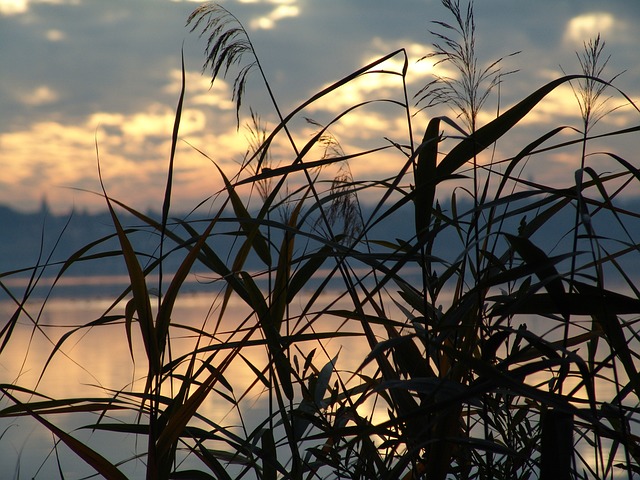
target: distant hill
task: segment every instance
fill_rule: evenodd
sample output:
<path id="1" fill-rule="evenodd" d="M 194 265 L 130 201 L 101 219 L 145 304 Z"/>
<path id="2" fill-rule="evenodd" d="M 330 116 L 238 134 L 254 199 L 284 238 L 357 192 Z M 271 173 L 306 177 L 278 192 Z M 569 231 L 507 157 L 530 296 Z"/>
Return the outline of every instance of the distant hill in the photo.
<path id="1" fill-rule="evenodd" d="M 92 242 L 98 242 L 85 255 L 100 255 L 119 250 L 119 242 L 114 238 L 115 230 L 111 217 L 107 211 L 95 213 L 79 212 L 58 215 L 50 213 L 46 207 L 35 213 L 23 213 L 6 206 L 0 206 L 0 223 L 3 227 L 0 245 L 0 273 L 26 269 L 36 266 L 50 265 L 46 268 L 46 275 L 56 275 L 61 263 Z M 143 224 L 140 220 L 129 214 L 119 213 L 119 219 L 124 228 L 130 230 L 129 237 L 136 250 L 141 253 L 140 261 L 144 266 L 146 254 L 150 257 L 157 254 L 159 235 L 153 228 Z M 125 273 L 123 257 L 113 257 L 75 263 L 69 273 L 75 275 L 115 275 Z M 156 212 L 147 212 L 144 214 L 159 222 L 161 215 Z M 168 248 L 174 248 L 175 244 L 168 243 Z M 180 215 L 176 218 L 183 218 L 187 215 Z M 184 229 L 180 233 L 185 236 Z M 190 220 L 198 221 L 197 217 Z M 171 263 L 171 256 L 167 262 Z"/>
<path id="2" fill-rule="evenodd" d="M 118 240 L 112 237 L 115 231 L 110 216 L 106 211 L 97 213 L 77 212 L 65 215 L 53 215 L 44 203 L 39 212 L 22 213 L 7 206 L 0 206 L 0 223 L 2 230 L 0 245 L 0 273 L 23 270 L 22 274 L 3 275 L 0 281 L 5 282 L 18 276 L 27 277 L 35 265 L 44 277 L 56 277 L 63 262 L 87 245 L 97 242 L 85 255 L 104 257 L 75 263 L 65 275 L 77 277 L 88 276 L 110 276 L 127 275 L 122 256 L 108 254 L 119 251 Z M 159 234 L 130 215 L 121 214 L 120 221 L 125 227 L 131 229 L 130 238 L 139 256 L 141 264 L 146 265 L 158 256 Z M 410 240 L 413 235 L 413 208 L 409 206 L 385 220 L 370 232 L 369 238 L 392 241 L 397 239 Z M 555 218 L 553 227 L 533 237 L 534 242 L 548 252 L 553 252 L 559 243 L 565 242 L 565 250 L 568 237 L 562 238 L 561 232 L 566 232 L 573 223 L 575 213 L 568 211 Z M 215 231 L 215 236 L 209 243 L 219 256 L 230 265 L 229 255 L 241 242 L 234 234 L 236 223 L 223 221 Z M 449 228 L 446 234 L 439 236 L 434 251 L 439 257 L 451 260 L 461 251 L 462 245 L 454 230 Z M 598 233 L 613 239 L 623 239 L 628 242 L 625 231 L 610 220 L 596 216 L 593 221 Z M 164 262 L 163 269 L 169 274 L 175 271 L 186 254 L 185 249 L 178 249 Z M 628 221 L 625 227 L 632 239 L 640 239 L 640 221 Z M 197 217 L 189 216 L 190 226 L 201 232 L 206 223 L 204 216 Z M 255 256 L 249 258 L 245 266 L 246 270 L 263 269 L 264 265 Z M 505 224 L 502 230 L 516 234 L 520 217 L 516 217 Z M 631 212 L 640 212 L 640 198 L 626 203 L 622 206 Z M 170 227 L 186 239 L 187 234 L 185 229 L 175 223 Z M 637 265 L 630 267 L 632 271 L 640 271 L 640 262 L 636 261 L 640 254 L 632 256 Z M 166 242 L 165 252 L 176 249 L 175 243 Z M 204 266 L 196 264 L 194 272 L 208 272 Z M 156 212 L 147 212 L 149 217 L 159 220 L 161 215 Z M 277 234 L 271 240 L 278 246 Z M 300 239 L 296 246 L 301 247 L 304 242 Z M 187 218 L 178 213 L 174 218 Z M 372 212 L 364 211 L 365 219 Z M 550 231 L 561 236 L 549 235 Z"/>

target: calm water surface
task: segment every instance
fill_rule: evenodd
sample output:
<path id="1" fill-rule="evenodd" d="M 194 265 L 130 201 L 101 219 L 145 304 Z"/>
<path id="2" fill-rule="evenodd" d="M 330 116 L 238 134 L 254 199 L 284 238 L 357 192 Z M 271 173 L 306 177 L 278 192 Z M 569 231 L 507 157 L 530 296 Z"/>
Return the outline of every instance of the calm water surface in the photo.
<path id="1" fill-rule="evenodd" d="M 53 398 L 109 397 L 112 390 L 139 391 L 143 389 L 141 380 L 146 373 L 144 349 L 135 323 L 133 330 L 133 358 L 130 352 L 124 321 L 113 325 L 81 329 L 66 339 L 59 351 L 50 359 L 51 355 L 62 336 L 73 328 L 99 318 L 111 306 L 111 299 L 51 298 L 40 314 L 38 302 L 32 302 L 27 311 L 33 319 L 38 318 L 38 327 L 24 314 L 7 347 L 0 357 L 0 383 L 15 383 Z M 55 440 L 47 430 L 30 417 L 14 419 L 0 419 L 0 473 L 0 478 L 59 478 L 56 461 Z M 256 377 L 247 362 L 262 367 L 267 361 L 263 346 L 243 348 L 243 360 L 234 361 L 225 374 L 237 398 L 249 388 L 240 413 L 221 397 L 212 394 L 198 411 L 203 415 L 225 426 L 239 426 L 242 422 L 253 427 L 266 416 L 267 400 L 262 383 L 250 388 Z M 110 460 L 117 461 L 132 458 L 145 450 L 144 440 L 130 436 L 75 429 L 97 421 L 91 414 L 68 416 L 48 416 L 49 420 L 93 447 Z M 302 345 L 298 357 L 300 366 L 305 363 L 302 355 L 317 347 L 314 363 L 320 368 L 339 352 L 337 368 L 347 378 L 369 352 L 365 342 L 338 338 L 324 343 L 325 353 L 315 341 Z M 200 292 L 179 296 L 171 321 L 212 332 L 217 321 L 216 298 L 209 293 Z M 241 338 L 224 333 L 234 331 L 247 317 L 249 310 L 241 301 L 232 299 L 216 339 L 210 340 L 211 345 Z M 65 478 L 80 478 L 94 473 L 61 444 L 57 450 Z M 174 357 L 192 350 L 196 340 L 190 331 L 175 329 L 171 346 Z M 319 320 L 315 325 L 316 331 L 348 331 L 337 318 Z M 144 478 L 144 470 L 138 461 L 122 465 L 121 469 L 129 478 Z M 0 318 L 9 318 L 15 309 L 14 303 L 0 302 Z M 113 309 L 112 314 L 124 314 L 124 303 Z M 0 409 L 12 404 L 6 399 L 1 399 Z M 326 301 L 337 297 L 336 292 L 327 294 Z M 291 327 L 299 331 L 303 324 Z M 43 374 L 43 367 L 49 359 L 49 364 Z M 252 338 L 261 338 L 257 332 Z M 344 304 L 335 307 L 344 308 Z"/>
<path id="2" fill-rule="evenodd" d="M 41 313 L 38 302 L 30 302 L 27 312 L 34 319 L 38 318 L 38 329 L 26 314 L 0 357 L 0 383 L 15 383 L 53 398 L 111 397 L 112 390 L 139 391 L 146 369 L 144 349 L 135 326 L 133 332 L 133 358 L 130 350 L 124 323 L 81 330 L 70 336 L 50 361 L 43 374 L 43 368 L 61 337 L 73 328 L 99 318 L 111 305 L 110 296 L 88 298 L 68 296 L 50 299 Z M 94 471 L 61 445 L 54 449 L 55 440 L 47 430 L 31 418 L 0 419 L 0 478 L 59 478 L 57 460 L 61 465 L 65 478 L 74 479 L 92 475 Z M 265 417 L 268 406 L 264 389 L 260 383 L 250 388 L 256 377 L 247 363 L 262 367 L 267 361 L 263 346 L 245 348 L 242 352 L 245 360 L 235 361 L 225 375 L 237 398 L 248 390 L 239 412 L 220 396 L 211 394 L 198 412 L 224 426 L 255 425 Z M 92 414 L 70 416 L 48 416 L 49 420 L 97 450 L 113 462 L 131 459 L 145 450 L 144 440 L 131 436 L 78 429 L 97 420 Z M 315 342 L 302 343 L 298 358 L 301 366 L 304 362 L 302 355 L 317 347 L 315 364 L 320 368 L 339 352 L 337 371 L 345 381 L 371 350 L 362 337 L 352 338 L 336 338 L 323 344 L 325 351 Z M 217 300 L 211 293 L 196 290 L 180 296 L 173 313 L 172 322 L 213 331 L 217 320 Z M 249 310 L 240 300 L 232 300 L 217 336 L 210 340 L 211 344 L 240 339 L 227 333 L 236 330 L 248 316 Z M 196 340 L 188 330 L 175 329 L 171 349 L 174 357 L 192 350 Z M 314 323 L 315 331 L 360 331 L 357 325 L 342 327 L 339 319 L 328 316 Z M 119 468 L 130 478 L 145 478 L 142 461 L 130 461 Z M 14 303 L 0 302 L 0 318 L 9 318 L 15 308 Z M 79 284 L 88 291 L 109 289 L 109 284 Z M 329 302 L 341 294 L 336 291 L 327 293 L 318 303 Z M 528 327 L 541 333 L 551 326 L 533 324 Z M 124 303 L 113 308 L 112 314 L 124 314 Z M 348 300 L 337 303 L 334 308 L 349 308 Z M 12 404 L 6 399 L 1 399 L 0 409 Z M 305 294 L 300 294 L 299 305 L 306 301 Z M 305 324 L 290 327 L 298 332 Z M 403 318 L 399 311 L 394 311 L 395 318 Z M 119 284 L 121 279 L 113 279 L 113 285 Z M 606 397 L 613 392 L 599 392 Z M 66 287 L 70 293 L 74 282 Z"/>

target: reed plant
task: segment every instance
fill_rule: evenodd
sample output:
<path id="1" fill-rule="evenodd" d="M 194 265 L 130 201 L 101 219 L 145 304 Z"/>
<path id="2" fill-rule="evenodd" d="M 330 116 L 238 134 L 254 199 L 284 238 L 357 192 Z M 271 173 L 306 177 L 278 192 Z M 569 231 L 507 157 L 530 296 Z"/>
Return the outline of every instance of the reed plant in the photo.
<path id="1" fill-rule="evenodd" d="M 0 417 L 31 416 L 104 478 L 126 478 L 126 468 L 142 464 L 145 478 L 437 479 L 634 478 L 640 470 L 640 448 L 635 415 L 640 395 L 637 355 L 640 296 L 628 264 L 640 254 L 631 226 L 639 217 L 619 200 L 640 178 L 633 161 L 613 151 L 589 151 L 593 139 L 634 135 L 640 128 L 632 125 L 595 135 L 592 129 L 607 94 L 639 112 L 631 100 L 605 79 L 601 37 L 587 43 L 579 58 L 583 71 L 554 79 L 480 126 L 478 113 L 506 76 L 500 60 L 482 65 L 476 55 L 472 2 L 464 9 L 457 0 L 442 0 L 454 22 L 435 22 L 434 57 L 458 71 L 455 77 L 438 77 L 413 96 L 407 87 L 408 57 L 404 49 L 393 51 L 334 82 L 284 114 L 242 22 L 218 4 L 197 7 L 187 22 L 206 39 L 205 69 L 215 82 L 220 76 L 235 73 L 234 92 L 239 123 L 250 71 L 262 79 L 278 121 L 270 129 L 252 112 L 248 153 L 233 177 L 202 151 L 225 186 L 198 206 L 210 208 L 204 218 L 170 219 L 174 163 L 185 85 L 178 102 L 162 214 L 156 219 L 103 193 L 119 246 L 115 251 L 95 253 L 106 237 L 77 252 L 58 268 L 58 279 L 75 263 L 113 255 L 125 262 L 130 284 L 100 318 L 70 328 L 52 348 L 42 374 L 70 340 L 90 329 L 125 329 L 132 360 L 140 364 L 132 345 L 143 345 L 145 373 L 141 382 L 100 388 L 98 396 L 55 399 L 17 382 L 0 385 L 5 405 Z M 295 139 L 291 125 L 333 93 L 366 75 L 388 75 L 398 80 L 397 97 L 372 98 L 349 107 L 324 124 L 313 122 L 316 132 L 304 142 Z M 554 126 L 498 159 L 494 146 L 509 136 L 548 95 L 565 84 L 573 86 L 584 123 L 578 126 Z M 390 105 L 405 122 L 404 138 L 383 138 L 363 151 L 345 152 L 333 132 L 345 117 L 379 105 Z M 140 439 L 136 455 L 114 461 L 56 424 L 57 418 L 94 413 L 84 429 Z M 213 314 L 205 319 L 185 319 L 174 316 L 184 283 L 197 267 L 209 273 Z M 527 178 L 527 164 L 550 162 L 555 153 L 575 154 L 575 179 L 561 179 L 565 186 L 547 185 Z M 397 162 L 397 172 L 387 178 L 355 178 L 349 166 L 365 163 L 383 154 Z M 29 311 L 29 289 L 0 333 L 4 350 L 17 324 Z M 348 347 L 359 341 L 368 351 L 353 368 L 342 367 L 345 351 L 331 350 L 336 343 Z M 137 252 L 130 239 L 137 231 L 154 232 L 159 240 L 156 252 Z M 238 425 L 202 414 L 206 402 L 217 402 L 238 414 Z M 455 111 L 454 117 L 433 116 L 424 127 L 415 112 L 444 103 Z M 257 423 L 243 420 L 257 391 L 265 410 Z M 240 390 L 230 372 L 238 365 L 248 368 L 254 380 Z M 411 232 L 403 238 L 389 234 L 399 222 L 411 222 Z M 617 171 L 598 171 L 597 157 L 615 161 Z M 163 271 L 164 263 L 181 255 L 177 272 Z M 276 142 L 289 144 L 289 158 L 273 152 Z M 121 225 L 122 211 L 136 218 L 136 226 Z M 232 329 L 226 319 L 238 317 L 238 302 L 244 313 Z M 232 246 L 222 252 L 220 239 L 232 236 Z M 401 69 L 381 68 L 389 60 L 399 60 Z M 45 334 L 34 317 L 34 334 Z M 248 352 L 263 351 L 260 362 Z"/>

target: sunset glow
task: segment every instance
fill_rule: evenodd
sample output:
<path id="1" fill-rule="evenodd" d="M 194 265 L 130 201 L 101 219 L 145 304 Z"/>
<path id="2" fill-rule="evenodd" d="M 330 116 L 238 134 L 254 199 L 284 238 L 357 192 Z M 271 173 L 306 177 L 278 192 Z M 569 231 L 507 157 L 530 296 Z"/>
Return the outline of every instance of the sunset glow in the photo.
<path id="1" fill-rule="evenodd" d="M 232 74 L 211 84 L 208 74 L 201 72 L 204 42 L 184 27 L 184 21 L 197 2 L 177 1 L 155 3 L 151 16 L 137 19 L 133 30 L 129 20 L 150 10 L 111 6 L 107 2 L 0 0 L 0 15 L 3 64 L 13 65 L 1 71 L 0 105 L 4 114 L 0 124 L 0 202 L 25 210 L 36 208 L 45 195 L 55 211 L 67 211 L 75 205 L 101 210 L 104 201 L 76 189 L 98 190 L 97 161 L 99 156 L 109 193 L 144 208 L 156 205 L 163 189 L 177 102 L 181 87 L 180 50 L 183 40 L 186 68 L 186 96 L 180 131 L 181 142 L 175 170 L 181 188 L 173 191 L 176 206 L 186 210 L 221 186 L 210 161 L 228 166 L 231 176 L 247 149 L 245 124 L 251 106 L 271 128 L 278 122 L 257 72 L 251 74 L 237 129 Z M 408 54 L 407 88 L 412 111 L 421 109 L 413 95 L 436 75 L 456 79 L 456 73 L 443 64 L 434 67 L 434 59 L 418 60 L 432 51 L 430 29 L 438 11 L 416 3 L 394 16 L 374 8 L 354 24 L 348 19 L 349 9 L 333 11 L 330 19 L 320 6 L 291 1 L 223 2 L 246 26 L 283 112 L 356 69 L 402 47 Z M 526 16 L 494 20 L 495 11 L 478 6 L 478 50 L 485 63 L 522 49 L 521 55 L 505 59 L 502 69 L 520 71 L 506 78 L 500 89 L 500 107 L 496 95 L 491 96 L 479 118 L 480 125 L 548 80 L 577 70 L 575 51 L 598 32 L 605 38 L 611 56 L 610 77 L 626 69 L 619 86 L 634 99 L 640 74 L 634 54 L 637 39 L 627 26 L 637 9 L 624 10 L 623 2 L 612 2 L 604 9 L 568 12 L 559 7 L 557 14 L 545 16 L 551 37 L 541 39 L 535 31 L 538 20 Z M 352 111 L 329 129 L 348 153 L 387 144 L 384 138 L 407 139 L 406 124 L 400 108 L 376 103 Z M 402 79 L 398 74 L 373 73 L 364 75 L 308 108 L 305 115 L 324 123 L 357 103 L 386 99 L 403 102 Z M 553 92 L 522 123 L 543 130 L 555 121 L 579 124 L 580 114 L 572 88 L 567 84 Z M 429 117 L 439 113 L 455 118 L 456 111 L 447 108 L 423 111 L 413 118 L 415 142 L 420 138 Z M 370 169 L 354 161 L 353 172 L 392 175 L 396 163 L 375 161 Z M 602 128 L 633 122 L 638 112 L 626 107 L 601 123 Z M 376 69 L 401 73 L 404 57 L 400 54 Z M 283 155 L 276 163 L 288 162 L 287 141 L 278 139 Z M 611 108 L 627 102 L 612 90 Z M 313 131 L 306 126 L 299 137 L 302 143 Z M 508 145 L 501 144 L 501 151 L 510 154 Z M 208 159 L 189 146 L 203 150 Z"/>

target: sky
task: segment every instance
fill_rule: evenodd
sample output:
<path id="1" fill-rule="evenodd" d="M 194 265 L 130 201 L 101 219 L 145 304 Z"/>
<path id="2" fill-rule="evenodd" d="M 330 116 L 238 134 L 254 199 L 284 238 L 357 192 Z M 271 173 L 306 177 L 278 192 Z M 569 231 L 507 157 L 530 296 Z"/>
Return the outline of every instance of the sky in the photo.
<path id="1" fill-rule="evenodd" d="M 140 210 L 160 209 L 165 185 L 175 111 L 180 91 L 181 50 L 185 54 L 186 94 L 176 158 L 172 208 L 185 211 L 219 190 L 223 184 L 212 161 L 232 176 L 247 149 L 250 108 L 257 113 L 268 130 L 278 119 L 259 75 L 250 74 L 238 128 L 232 94 L 234 72 L 211 85 L 209 72 L 202 73 L 206 41 L 184 24 L 199 2 L 160 0 L 0 0 L 0 203 L 26 211 L 38 209 L 43 199 L 57 212 L 104 209 L 104 200 L 90 192 L 99 191 L 97 159 L 108 194 Z M 432 60 L 417 61 L 433 50 L 431 30 L 443 31 L 434 21 L 454 21 L 438 0 L 273 0 L 219 1 L 243 23 L 281 110 L 286 114 L 313 94 L 356 69 L 401 47 L 408 55 L 407 90 L 412 111 L 413 137 L 418 143 L 430 117 L 440 113 L 455 117 L 453 110 L 419 109 L 413 96 L 437 74 L 452 74 L 445 64 L 434 68 Z M 504 0 L 475 0 L 476 46 L 480 66 L 502 57 L 502 71 L 518 70 L 500 84 L 500 109 L 505 109 L 543 84 L 566 73 L 580 73 L 576 52 L 582 52 L 584 43 L 599 33 L 605 42 L 604 56 L 612 55 L 603 76 L 606 80 L 625 70 L 613 83 L 634 100 L 640 100 L 640 65 L 636 46 L 640 43 L 640 1 L 542 0 L 531 2 Z M 330 129 L 346 153 L 390 144 L 386 139 L 407 143 L 406 117 L 401 109 L 376 105 L 355 110 Z M 538 107 L 514 134 L 500 143 L 495 155 L 507 158 L 542 132 L 559 125 L 580 125 L 580 112 L 570 86 L 565 84 Z M 366 75 L 303 113 L 321 124 L 357 102 L 379 98 L 404 99 L 399 75 Z M 530 167 L 529 177 L 539 181 L 570 183 L 579 164 L 574 151 L 554 154 Z M 355 161 L 350 166 L 354 178 L 383 177 L 398 170 L 402 158 L 381 155 Z M 593 131 L 604 132 L 640 123 L 640 114 L 625 106 L 602 120 Z M 615 139 L 615 150 L 634 164 L 636 136 Z M 294 140 L 302 145 L 318 128 L 301 120 L 293 125 Z M 283 138 L 274 147 L 274 162 L 282 166 L 293 160 Z M 490 120 L 498 107 L 497 96 L 491 95 L 479 124 Z M 625 103 L 615 91 L 611 91 L 610 107 Z M 402 65 L 400 56 L 385 66 L 398 71 Z"/>

